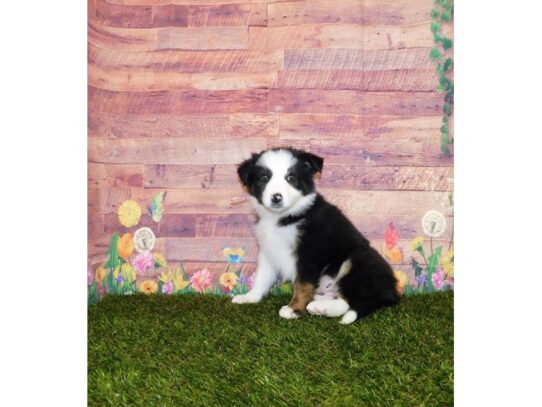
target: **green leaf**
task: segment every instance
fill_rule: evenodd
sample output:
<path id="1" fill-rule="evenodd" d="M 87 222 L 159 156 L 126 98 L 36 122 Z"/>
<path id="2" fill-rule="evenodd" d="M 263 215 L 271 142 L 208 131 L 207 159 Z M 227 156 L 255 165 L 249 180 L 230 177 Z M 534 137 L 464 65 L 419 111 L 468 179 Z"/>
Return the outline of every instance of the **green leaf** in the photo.
<path id="1" fill-rule="evenodd" d="M 445 124 L 449 123 L 449 116 L 445 116 L 447 115 L 443 116 L 442 120 L 444 124 L 445 122 Z"/>
<path id="2" fill-rule="evenodd" d="M 441 52 L 436 48 L 432 48 L 430 51 L 429 55 L 432 60 L 437 60 L 441 58 L 442 56 Z"/>
<path id="3" fill-rule="evenodd" d="M 444 98 L 444 101 L 451 104 L 452 102 L 453 104 L 453 91 L 451 90 L 452 86 L 452 85 L 451 81 L 449 86 L 450 88 L 446 94 Z"/>
<path id="4" fill-rule="evenodd" d="M 453 47 L 453 42 L 451 39 L 444 37 L 440 37 L 440 41 L 444 50 L 447 50 Z"/>
<path id="5" fill-rule="evenodd" d="M 415 275 L 416 277 L 420 275 L 423 269 L 418 262 L 418 261 L 413 258 L 411 258 L 411 264 L 415 272 Z"/>
<path id="6" fill-rule="evenodd" d="M 449 71 L 453 66 L 453 60 L 451 58 L 447 58 L 442 65 L 443 69 L 443 71 Z"/>
<path id="7" fill-rule="evenodd" d="M 109 257 L 108 260 L 104 266 L 107 269 L 113 269 L 120 265 L 118 251 L 118 246 L 119 234 L 115 233 L 112 237 L 111 239 L 109 248 L 107 253 Z"/>
<path id="8" fill-rule="evenodd" d="M 449 89 L 451 84 L 450 80 L 446 77 L 445 76 L 441 76 L 439 79 L 439 84 L 446 90 L 448 90 Z"/>
<path id="9" fill-rule="evenodd" d="M 430 278 L 435 271 L 439 263 L 439 261 L 442 249 L 442 246 L 438 246 L 428 258 L 428 262 L 427 269 L 428 279 L 431 279 Z"/>
<path id="10" fill-rule="evenodd" d="M 431 30 L 432 33 L 435 34 L 439 33 L 441 30 L 441 24 L 438 22 L 432 22 L 430 26 Z"/>
<path id="11" fill-rule="evenodd" d="M 448 143 L 441 143 L 441 147 L 440 145 L 441 151 L 445 156 L 449 157 L 451 154 L 450 149 L 449 151 Z"/>
<path id="12" fill-rule="evenodd" d="M 445 103 L 443 106 L 443 112 L 447 114 L 450 114 L 451 112 L 451 107 L 449 103 Z"/>
<path id="13" fill-rule="evenodd" d="M 451 12 L 449 10 L 445 10 L 443 11 L 442 11 L 440 16 L 442 21 L 446 22 L 450 22 L 452 18 Z"/>
<path id="14" fill-rule="evenodd" d="M 441 129 L 441 133 L 447 134 L 449 130 L 448 126 L 447 125 L 443 125 L 442 127 L 441 125 L 440 131 Z"/>
<path id="15" fill-rule="evenodd" d="M 442 144 L 447 145 L 449 143 L 449 139 L 446 133 L 442 133 L 441 136 L 441 146 Z"/>
<path id="16" fill-rule="evenodd" d="M 436 9 L 432 9 L 430 14 L 432 19 L 438 19 L 439 15 L 440 15 L 439 13 Z"/>

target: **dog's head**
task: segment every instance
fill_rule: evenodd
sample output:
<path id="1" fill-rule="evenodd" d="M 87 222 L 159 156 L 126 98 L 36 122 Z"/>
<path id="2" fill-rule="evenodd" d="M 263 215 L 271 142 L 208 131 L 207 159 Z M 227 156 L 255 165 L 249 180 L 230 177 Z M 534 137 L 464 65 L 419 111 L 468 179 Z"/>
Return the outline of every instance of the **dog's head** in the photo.
<path id="1" fill-rule="evenodd" d="M 296 205 L 301 205 L 303 196 L 314 195 L 314 176 L 322 171 L 323 159 L 313 154 L 291 148 L 278 148 L 263 151 L 257 154 L 252 154 L 252 157 L 240 164 L 238 168 L 238 175 L 247 192 L 254 198 L 253 202 L 269 211 L 274 213 L 295 212 Z"/>

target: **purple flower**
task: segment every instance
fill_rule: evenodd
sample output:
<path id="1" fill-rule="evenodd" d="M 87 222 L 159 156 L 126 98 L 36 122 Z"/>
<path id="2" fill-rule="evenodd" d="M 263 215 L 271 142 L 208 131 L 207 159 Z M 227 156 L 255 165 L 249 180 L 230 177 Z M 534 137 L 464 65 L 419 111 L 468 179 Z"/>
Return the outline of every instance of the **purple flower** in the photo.
<path id="1" fill-rule="evenodd" d="M 89 267 L 87 271 L 87 284 L 90 285 L 94 282 L 94 274 L 91 267 Z"/>
<path id="2" fill-rule="evenodd" d="M 171 294 L 173 291 L 173 284 L 172 282 L 168 282 L 168 283 L 163 284 L 162 289 L 162 293 L 167 294 Z"/>
<path id="3" fill-rule="evenodd" d="M 123 275 L 119 273 L 119 274 L 116 279 L 118 283 L 122 283 L 124 281 L 124 277 Z"/>
<path id="4" fill-rule="evenodd" d="M 432 275 L 431 279 L 434 286 L 437 290 L 441 290 L 444 286 L 446 276 L 444 272 L 441 268 L 438 268 L 436 272 Z"/>
<path id="5" fill-rule="evenodd" d="M 420 275 L 416 277 L 416 281 L 417 281 L 419 285 L 424 285 L 426 282 L 426 275 L 424 274 L 420 274 Z"/>

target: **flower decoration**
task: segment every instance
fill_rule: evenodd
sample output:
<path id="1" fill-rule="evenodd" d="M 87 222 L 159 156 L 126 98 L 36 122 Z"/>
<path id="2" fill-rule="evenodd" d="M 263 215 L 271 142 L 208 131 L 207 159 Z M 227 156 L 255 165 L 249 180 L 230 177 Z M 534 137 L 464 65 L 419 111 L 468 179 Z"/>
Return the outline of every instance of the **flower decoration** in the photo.
<path id="1" fill-rule="evenodd" d="M 139 275 L 141 275 L 153 269 L 155 264 L 153 255 L 149 252 L 142 252 L 137 255 L 133 260 L 133 265 Z"/>
<path id="2" fill-rule="evenodd" d="M 101 267 L 98 267 L 95 273 L 95 280 L 101 285 L 103 282 L 108 273 L 106 269 L 104 267 L 100 266 Z"/>
<path id="3" fill-rule="evenodd" d="M 174 276 L 174 271 L 172 270 L 164 270 L 166 271 L 162 271 L 158 279 L 164 283 L 168 283 L 172 281 Z"/>
<path id="4" fill-rule="evenodd" d="M 134 282 L 136 279 L 136 272 L 133 266 L 127 263 L 126 263 L 121 266 L 121 272 L 125 280 L 130 283 Z"/>
<path id="5" fill-rule="evenodd" d="M 93 272 L 91 267 L 89 266 L 87 270 L 87 285 L 89 285 L 93 283 L 94 281 L 94 272 Z"/>
<path id="6" fill-rule="evenodd" d="M 119 237 L 117 244 L 118 255 L 126 261 L 132 254 L 134 250 L 134 242 L 131 233 L 126 233 Z"/>
<path id="7" fill-rule="evenodd" d="M 452 246 L 448 251 L 441 259 L 441 264 L 448 278 L 454 278 L 454 250 Z"/>
<path id="8" fill-rule="evenodd" d="M 440 268 L 431 276 L 431 280 L 433 284 L 433 285 L 437 290 L 441 290 L 444 286 L 445 282 L 445 275 L 444 271 Z"/>
<path id="9" fill-rule="evenodd" d="M 238 278 L 236 274 L 231 272 L 226 272 L 221 275 L 219 279 L 219 283 L 228 291 L 232 290 L 233 288 L 237 283 Z"/>
<path id="10" fill-rule="evenodd" d="M 167 294 L 171 294 L 173 291 L 173 283 L 171 282 L 167 282 L 169 283 L 163 284 L 162 289 L 162 293 Z"/>
<path id="11" fill-rule="evenodd" d="M 384 248 L 384 256 L 392 263 L 398 264 L 403 262 L 403 254 L 401 248 L 400 248 L 396 246 L 391 249 L 392 250 L 386 250 L 388 249 Z"/>
<path id="12" fill-rule="evenodd" d="M 134 233 L 134 244 L 135 248 L 139 253 L 151 251 L 154 247 L 156 239 L 154 233 L 149 227 L 143 227 L 139 229 Z"/>
<path id="13" fill-rule="evenodd" d="M 445 232 L 446 228 L 446 220 L 443 214 L 435 210 L 430 210 L 425 213 L 422 219 L 422 227 L 424 232 L 429 236 L 434 238 L 439 237 Z"/>
<path id="14" fill-rule="evenodd" d="M 404 290 L 404 289 L 408 284 L 408 277 L 406 273 L 402 271 L 398 270 L 393 272 L 397 280 L 397 289 L 400 294 L 403 294 Z"/>
<path id="15" fill-rule="evenodd" d="M 158 286 L 156 282 L 152 280 L 146 280 L 141 283 L 139 287 L 139 291 L 145 294 L 153 294 L 157 292 L 158 290 Z"/>
<path id="16" fill-rule="evenodd" d="M 412 240 L 410 244 L 411 248 L 412 251 L 416 251 L 422 253 L 423 249 L 424 239 L 422 236 L 417 236 Z"/>
<path id="17" fill-rule="evenodd" d="M 244 248 L 238 248 L 224 247 L 223 252 L 224 256 L 226 256 L 228 264 L 229 263 L 240 263 L 245 254 L 245 252 Z"/>
<path id="18" fill-rule="evenodd" d="M 384 233 L 385 248 L 389 250 L 390 250 L 395 247 L 399 240 L 399 231 L 395 228 L 394 224 L 390 222 Z"/>
<path id="19" fill-rule="evenodd" d="M 118 210 L 118 217 L 121 224 L 126 227 L 130 227 L 134 226 L 138 224 L 142 213 L 141 209 L 139 205 L 136 201 L 132 200 L 125 200 L 120 206 Z"/>
<path id="20" fill-rule="evenodd" d="M 213 276 L 211 272 L 206 268 L 205 268 L 198 271 L 191 276 L 190 282 L 195 290 L 201 293 L 205 291 L 204 290 L 212 285 Z"/>
<path id="21" fill-rule="evenodd" d="M 162 254 L 158 253 L 154 253 L 153 258 L 154 258 L 155 266 L 158 267 L 165 267 L 167 266 L 167 262 L 165 258 Z"/>
<path id="22" fill-rule="evenodd" d="M 176 290 L 181 290 L 187 287 L 190 283 L 189 281 L 185 281 L 182 274 L 178 273 L 180 274 L 175 274 L 172 280 L 173 283 Z"/>

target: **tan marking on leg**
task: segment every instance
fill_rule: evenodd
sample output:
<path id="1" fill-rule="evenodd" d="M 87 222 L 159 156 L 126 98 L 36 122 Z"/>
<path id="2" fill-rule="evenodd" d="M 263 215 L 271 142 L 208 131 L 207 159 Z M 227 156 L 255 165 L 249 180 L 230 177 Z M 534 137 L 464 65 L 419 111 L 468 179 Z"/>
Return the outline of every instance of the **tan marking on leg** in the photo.
<path id="1" fill-rule="evenodd" d="M 335 279 L 337 281 L 344 277 L 345 275 L 349 273 L 352 267 L 352 263 L 350 259 L 348 259 L 343 262 Z"/>
<path id="2" fill-rule="evenodd" d="M 297 280 L 294 284 L 294 291 L 292 299 L 288 306 L 298 313 L 304 313 L 306 308 L 307 304 L 313 300 L 315 289 L 315 285 L 311 283 L 304 283 Z"/>

